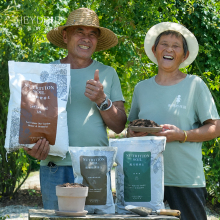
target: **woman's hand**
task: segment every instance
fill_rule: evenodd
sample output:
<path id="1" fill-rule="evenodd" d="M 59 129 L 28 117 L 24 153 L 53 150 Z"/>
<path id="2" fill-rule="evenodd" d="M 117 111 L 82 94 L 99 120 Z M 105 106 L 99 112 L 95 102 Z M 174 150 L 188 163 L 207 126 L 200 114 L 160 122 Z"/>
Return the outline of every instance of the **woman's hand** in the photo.
<path id="1" fill-rule="evenodd" d="M 166 136 L 167 140 L 167 142 L 178 141 L 184 141 L 186 137 L 186 141 L 191 142 L 200 142 L 212 140 L 212 139 L 220 136 L 220 121 L 219 119 L 215 120 L 209 119 L 202 124 L 204 125 L 198 128 L 185 131 L 187 135 L 187 139 L 184 132 L 184 131 L 173 125 L 168 124 L 164 124 L 160 126 L 164 128 L 163 129 L 161 132 L 155 133 L 152 135 L 159 136 Z"/>
<path id="2" fill-rule="evenodd" d="M 127 131 L 127 137 L 137 137 L 146 136 L 149 134 L 146 132 L 135 132 L 128 128 Z"/>
<path id="3" fill-rule="evenodd" d="M 163 128 L 161 132 L 155 133 L 152 135 L 159 136 L 165 136 L 166 138 L 166 142 L 179 141 L 184 141 L 185 137 L 185 133 L 180 129 L 174 125 L 168 124 L 162 124 L 164 125 L 159 125 Z"/>

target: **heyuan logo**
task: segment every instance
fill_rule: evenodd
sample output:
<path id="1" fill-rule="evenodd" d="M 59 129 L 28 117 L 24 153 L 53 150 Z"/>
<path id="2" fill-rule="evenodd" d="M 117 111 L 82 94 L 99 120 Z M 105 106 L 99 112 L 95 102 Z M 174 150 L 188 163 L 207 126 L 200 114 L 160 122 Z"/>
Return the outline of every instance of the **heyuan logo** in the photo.
<path id="1" fill-rule="evenodd" d="M 21 25 L 20 28 L 22 28 L 22 26 L 27 26 L 27 28 L 29 31 L 32 30 L 40 30 L 42 27 L 42 25 L 45 29 L 45 31 L 50 31 L 48 30 L 54 27 L 57 27 L 63 20 L 63 18 L 59 16 L 52 17 L 46 16 L 21 16 L 18 20 L 18 21 Z"/>
<path id="2" fill-rule="evenodd" d="M 60 17 L 58 16 L 54 17 L 44 16 L 45 17 L 37 16 L 21 16 L 20 19 L 20 23 L 26 25 L 43 24 L 41 23 L 48 24 L 53 24 L 55 22 L 61 21 Z"/>

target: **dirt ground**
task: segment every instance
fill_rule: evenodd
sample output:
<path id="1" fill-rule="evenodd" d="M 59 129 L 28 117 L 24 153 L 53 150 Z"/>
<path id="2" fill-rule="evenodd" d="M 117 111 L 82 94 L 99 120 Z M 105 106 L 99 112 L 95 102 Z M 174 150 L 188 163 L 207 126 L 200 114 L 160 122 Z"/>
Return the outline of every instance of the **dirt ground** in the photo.
<path id="1" fill-rule="evenodd" d="M 20 190 L 19 190 L 17 194 L 12 198 L 2 198 L 0 201 L 0 207 L 4 207 L 12 205 L 19 205 L 26 206 L 30 206 L 30 204 L 35 207 L 39 207 L 43 208 L 41 193 L 41 191 L 40 190 L 22 189 Z"/>
<path id="2" fill-rule="evenodd" d="M 40 189 L 39 172 L 40 171 L 36 171 L 31 173 L 28 178 L 22 186 L 20 190 L 15 194 L 13 198 L 4 197 L 0 199 L 0 207 L 4 207 L 13 205 L 30 206 L 42 208 L 43 206 L 42 202 L 42 198 Z"/>

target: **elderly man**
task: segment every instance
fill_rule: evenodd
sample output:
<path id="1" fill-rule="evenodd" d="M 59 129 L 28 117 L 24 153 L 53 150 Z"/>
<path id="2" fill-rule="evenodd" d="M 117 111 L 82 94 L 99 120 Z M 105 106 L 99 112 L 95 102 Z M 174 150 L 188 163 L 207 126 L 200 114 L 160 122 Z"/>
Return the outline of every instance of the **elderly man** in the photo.
<path id="1" fill-rule="evenodd" d="M 115 70 L 112 68 L 96 61 L 91 58 L 92 54 L 96 51 L 105 50 L 110 48 L 116 45 L 118 41 L 116 35 L 108 29 L 99 26 L 99 20 L 95 12 L 86 8 L 80 8 L 70 13 L 65 25 L 56 28 L 50 31 L 47 35 L 48 40 L 55 45 L 68 50 L 68 56 L 52 63 L 61 64 L 70 64 L 71 68 L 71 87 L 70 98 L 67 105 L 67 110 L 69 137 L 69 142 L 70 146 L 108 146 L 108 142 L 106 126 L 118 134 L 124 129 L 127 119 L 124 108 L 124 99 L 122 93 L 119 79 Z M 50 146 L 48 140 L 44 139 L 38 141 L 32 149 L 24 148 L 29 155 L 41 160 L 40 173 L 40 181 L 44 209 L 58 209 L 57 199 L 54 186 L 68 182 L 74 182 L 71 158 L 68 152 L 66 158 L 62 160 L 62 158 L 48 155 Z"/>

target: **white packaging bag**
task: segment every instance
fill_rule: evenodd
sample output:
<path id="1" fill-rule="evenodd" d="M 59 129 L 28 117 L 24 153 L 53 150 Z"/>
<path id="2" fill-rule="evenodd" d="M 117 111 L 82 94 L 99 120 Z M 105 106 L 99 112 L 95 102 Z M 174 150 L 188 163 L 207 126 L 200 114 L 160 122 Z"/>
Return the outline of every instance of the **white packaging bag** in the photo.
<path id="1" fill-rule="evenodd" d="M 130 212 L 125 210 L 125 206 L 129 205 L 140 206 L 151 208 L 154 210 L 163 209 L 164 207 L 163 199 L 164 197 L 164 173 L 163 152 L 165 149 L 166 137 L 145 136 L 147 137 L 140 137 L 117 139 L 110 139 L 108 144 L 112 147 L 118 147 L 116 158 L 117 167 L 116 168 L 116 212 L 122 214 Z"/>
<path id="2" fill-rule="evenodd" d="M 49 141 L 50 147 L 49 155 L 59 156 L 65 159 L 69 144 L 67 121 L 67 117 L 66 106 L 68 98 L 70 81 L 70 64 L 47 64 L 24 62 L 20 62 L 8 61 L 9 69 L 9 76 L 10 98 L 8 108 L 7 128 L 6 132 L 5 147 L 8 153 L 14 151 L 24 146 L 32 148 L 39 139 L 45 138 Z"/>
<path id="3" fill-rule="evenodd" d="M 99 147 L 70 147 L 69 150 L 71 156 L 74 178 L 74 183 L 81 183 L 89 187 L 88 197 L 86 198 L 85 209 L 88 213 L 105 214 L 111 214 L 115 213 L 115 206 L 113 201 L 113 197 L 111 189 L 111 170 L 116 157 L 117 148 L 111 147 L 101 146 Z"/>

